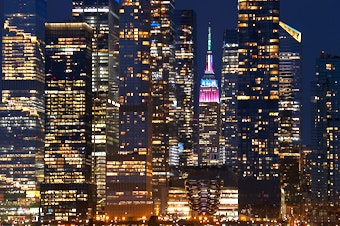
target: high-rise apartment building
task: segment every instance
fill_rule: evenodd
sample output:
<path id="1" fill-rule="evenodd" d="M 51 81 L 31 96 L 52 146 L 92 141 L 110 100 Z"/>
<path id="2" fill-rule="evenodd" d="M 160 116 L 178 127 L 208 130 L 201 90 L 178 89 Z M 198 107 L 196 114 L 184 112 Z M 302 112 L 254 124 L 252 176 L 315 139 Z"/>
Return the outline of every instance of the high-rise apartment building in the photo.
<path id="1" fill-rule="evenodd" d="M 277 217 L 279 213 L 280 199 L 278 163 L 279 148 L 278 143 L 279 109 L 278 107 L 279 101 L 279 12 L 280 0 L 238 0 L 238 7 L 239 54 L 238 73 L 238 91 L 237 95 L 238 135 L 239 139 L 238 146 L 238 154 L 240 169 L 240 210 L 251 216 L 268 217 Z"/>
<path id="2" fill-rule="evenodd" d="M 44 64 L 44 23 L 46 19 L 46 0 L 5 0 L 0 2 L 3 7 L 2 41 L 1 66 L 2 70 L 1 87 L 0 132 L 1 136 L 0 143 L 0 221 L 12 223 L 17 222 L 21 224 L 32 222 L 38 214 L 39 201 L 40 197 L 39 190 L 39 184 L 42 180 L 43 176 L 44 121 L 44 83 L 45 79 Z"/>
<path id="3" fill-rule="evenodd" d="M 1 1 L 0 4 L 0 23 L 1 25 L 4 24 L 4 1 Z M 0 77 L 1 79 L 2 77 L 2 54 L 0 54 Z M 1 29 L 0 32 L 0 36 L 2 37 L 3 35 L 3 29 Z M 2 43 L 0 46 L 0 52 L 2 52 Z M 2 82 L 0 78 L 0 86 L 1 88 L 2 86 Z M 2 96 L 1 98 L 2 93 L 0 91 L 0 99 L 2 99 Z M 0 39 L 2 40 L 2 38 Z"/>
<path id="4" fill-rule="evenodd" d="M 208 32 L 208 46 L 206 58 L 206 65 L 205 72 L 200 84 L 199 97 L 199 148 L 198 161 L 200 166 L 209 166 L 220 165 L 221 161 L 220 146 L 220 103 L 218 82 L 215 76 L 213 65 L 212 45 L 211 32 L 211 26 L 209 23 Z"/>
<path id="5" fill-rule="evenodd" d="M 177 72 L 175 82 L 175 91 L 177 104 L 176 105 L 176 118 L 178 126 L 178 141 L 179 143 L 177 151 L 170 153 L 170 160 L 169 164 L 172 166 L 179 166 L 183 167 L 193 165 L 192 158 L 194 151 L 193 121 L 194 117 L 194 93 L 195 85 L 196 61 L 195 55 L 196 53 L 196 13 L 192 10 L 175 10 L 174 16 L 175 36 L 175 51 Z"/>
<path id="6" fill-rule="evenodd" d="M 311 194 L 312 206 L 316 209 L 313 213 L 315 218 L 314 220 L 320 224 L 327 222 L 331 223 L 338 222 L 337 210 L 340 204 L 340 183 L 339 144 L 339 129 L 340 125 L 339 116 L 340 104 L 338 94 L 340 90 L 340 56 L 332 56 L 322 52 L 316 63 L 316 79 L 312 86 L 312 109 L 313 115 L 312 140 L 313 148 L 316 152 L 313 158 L 311 173 Z"/>
<path id="7" fill-rule="evenodd" d="M 92 111 L 93 116 L 92 123 L 92 138 L 93 150 L 92 154 L 93 168 L 93 180 L 96 184 L 97 188 L 97 207 L 96 211 L 98 217 L 103 214 L 106 202 L 106 163 L 110 164 L 110 154 L 118 151 L 118 124 L 119 120 L 118 111 L 118 85 L 119 77 L 118 48 L 119 35 L 118 31 L 119 21 L 119 1 L 113 0 L 73 0 L 73 5 L 72 14 L 75 21 L 88 23 L 93 28 L 92 49 L 92 88 L 93 102 Z"/>
<path id="8" fill-rule="evenodd" d="M 280 27 L 279 32 L 280 36 L 279 71 L 279 115 L 280 119 L 279 124 L 279 134 L 280 154 L 279 167 L 282 199 L 283 203 L 281 203 L 283 217 L 288 217 L 292 214 L 298 214 L 301 195 L 300 186 L 300 172 L 301 148 L 301 102 L 302 98 L 301 85 L 301 65 L 302 33 L 282 22 L 280 22 Z"/>
<path id="9" fill-rule="evenodd" d="M 153 211 L 152 190 L 152 161 L 151 157 L 152 137 L 152 118 L 151 87 L 150 54 L 150 1 L 146 0 L 138 0 L 134 1 L 122 0 L 119 15 L 119 58 L 120 66 L 119 89 L 119 150 L 112 154 L 112 161 L 107 170 L 110 171 L 110 184 L 108 184 L 107 203 L 106 211 L 109 217 L 129 217 L 138 218 L 147 217 L 151 215 Z"/>
<path id="10" fill-rule="evenodd" d="M 221 156 L 222 164 L 233 168 L 237 168 L 237 155 L 238 151 L 237 136 L 237 82 L 238 73 L 237 75 L 238 63 L 238 33 L 236 29 L 230 29 L 224 31 L 223 47 L 222 60 L 221 93 L 221 136 L 223 147 L 223 155 Z"/>
<path id="11" fill-rule="evenodd" d="M 91 141 L 92 103 L 91 80 L 91 53 L 92 29 L 87 23 L 46 23 L 46 83 L 45 87 L 46 105 L 46 115 L 44 165 L 44 181 L 41 186 L 41 221 L 43 225 L 66 223 L 78 224 L 82 222 L 88 222 L 92 219 L 95 209 L 94 196 L 95 188 L 91 180 L 91 158 L 92 146 Z"/>
<path id="12" fill-rule="evenodd" d="M 176 76 L 174 42 L 174 28 L 172 19 L 174 11 L 174 0 L 151 0 L 151 17 L 150 22 L 151 26 L 150 35 L 150 66 L 151 74 L 152 120 L 152 173 L 153 197 L 155 208 L 154 214 L 158 215 L 161 213 L 165 213 L 167 200 L 167 191 L 169 184 L 169 151 L 177 152 L 178 147 L 175 108 L 176 110 L 175 83 Z"/>

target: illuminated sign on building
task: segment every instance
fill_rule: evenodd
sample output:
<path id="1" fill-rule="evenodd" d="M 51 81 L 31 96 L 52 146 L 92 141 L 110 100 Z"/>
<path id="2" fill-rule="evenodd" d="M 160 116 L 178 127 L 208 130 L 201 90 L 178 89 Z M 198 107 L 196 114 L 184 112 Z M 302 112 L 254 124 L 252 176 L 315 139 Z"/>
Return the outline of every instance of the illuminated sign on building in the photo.
<path id="1" fill-rule="evenodd" d="M 217 80 L 213 79 L 201 79 L 201 86 L 199 87 L 216 87 L 217 89 L 218 85 Z"/>

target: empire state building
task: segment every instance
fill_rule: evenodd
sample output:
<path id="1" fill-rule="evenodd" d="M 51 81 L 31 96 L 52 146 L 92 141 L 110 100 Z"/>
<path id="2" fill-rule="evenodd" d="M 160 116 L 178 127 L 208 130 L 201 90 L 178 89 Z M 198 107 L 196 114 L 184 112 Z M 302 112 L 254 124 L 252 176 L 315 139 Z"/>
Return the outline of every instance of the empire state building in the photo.
<path id="1" fill-rule="evenodd" d="M 211 36 L 211 26 L 209 22 L 208 33 L 208 48 L 206 58 L 206 65 L 205 72 L 200 84 L 199 97 L 199 165 L 204 166 L 219 165 L 220 159 L 220 149 L 219 145 L 220 129 L 220 121 L 219 117 L 220 105 L 219 91 L 217 79 L 216 80 L 213 65 L 212 45 Z"/>

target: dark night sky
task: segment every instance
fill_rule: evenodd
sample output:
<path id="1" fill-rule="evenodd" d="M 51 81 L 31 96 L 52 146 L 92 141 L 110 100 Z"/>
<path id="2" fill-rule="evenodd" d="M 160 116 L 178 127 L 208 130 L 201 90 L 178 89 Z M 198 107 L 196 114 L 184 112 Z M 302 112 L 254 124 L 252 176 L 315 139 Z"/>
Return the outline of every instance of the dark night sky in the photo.
<path id="1" fill-rule="evenodd" d="M 310 126 L 308 125 L 310 118 L 309 100 L 310 90 L 309 84 L 314 75 L 315 61 L 322 49 L 329 53 L 340 56 L 340 0 L 281 0 L 281 20 L 291 26 L 295 28 L 303 33 L 303 78 L 304 100 L 304 125 L 305 131 L 310 131 Z M 177 0 L 176 5 L 176 9 L 194 9 L 197 15 L 197 24 L 198 76 L 201 77 L 204 71 L 207 33 L 207 27 L 208 21 L 212 21 L 213 42 L 214 64 L 216 74 L 220 75 L 221 65 L 222 39 L 224 29 L 231 29 L 236 27 L 237 23 L 237 0 L 210 0 L 206 1 L 200 0 Z M 71 0 L 47 0 L 49 12 L 49 21 L 62 21 L 70 17 L 71 11 Z M 310 142 L 309 133 L 306 132 L 303 136 L 304 143 Z"/>

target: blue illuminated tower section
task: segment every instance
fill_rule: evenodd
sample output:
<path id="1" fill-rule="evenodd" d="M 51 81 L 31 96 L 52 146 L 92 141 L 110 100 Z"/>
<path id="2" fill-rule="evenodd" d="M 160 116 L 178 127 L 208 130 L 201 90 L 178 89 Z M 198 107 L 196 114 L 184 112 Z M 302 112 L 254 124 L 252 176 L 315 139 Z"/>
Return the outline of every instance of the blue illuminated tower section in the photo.
<path id="1" fill-rule="evenodd" d="M 212 44 L 211 35 L 211 26 L 209 22 L 208 33 L 208 48 L 206 56 L 206 65 L 205 72 L 200 84 L 199 97 L 199 145 L 198 162 L 200 166 L 205 166 L 220 165 L 220 144 L 220 104 L 218 82 L 215 77 L 213 66 Z"/>
<path id="2" fill-rule="evenodd" d="M 45 74 L 44 69 L 45 65 L 44 58 L 44 24 L 46 20 L 46 0 L 2 0 L 3 12 L 2 34 L 1 79 L 0 133 L 0 198 L 0 223 L 8 220 L 10 224 L 15 223 L 24 224 L 34 219 L 38 214 L 39 200 L 40 196 L 39 189 L 39 184 L 42 180 L 43 176 L 44 121 L 45 113 L 44 88 Z"/>

